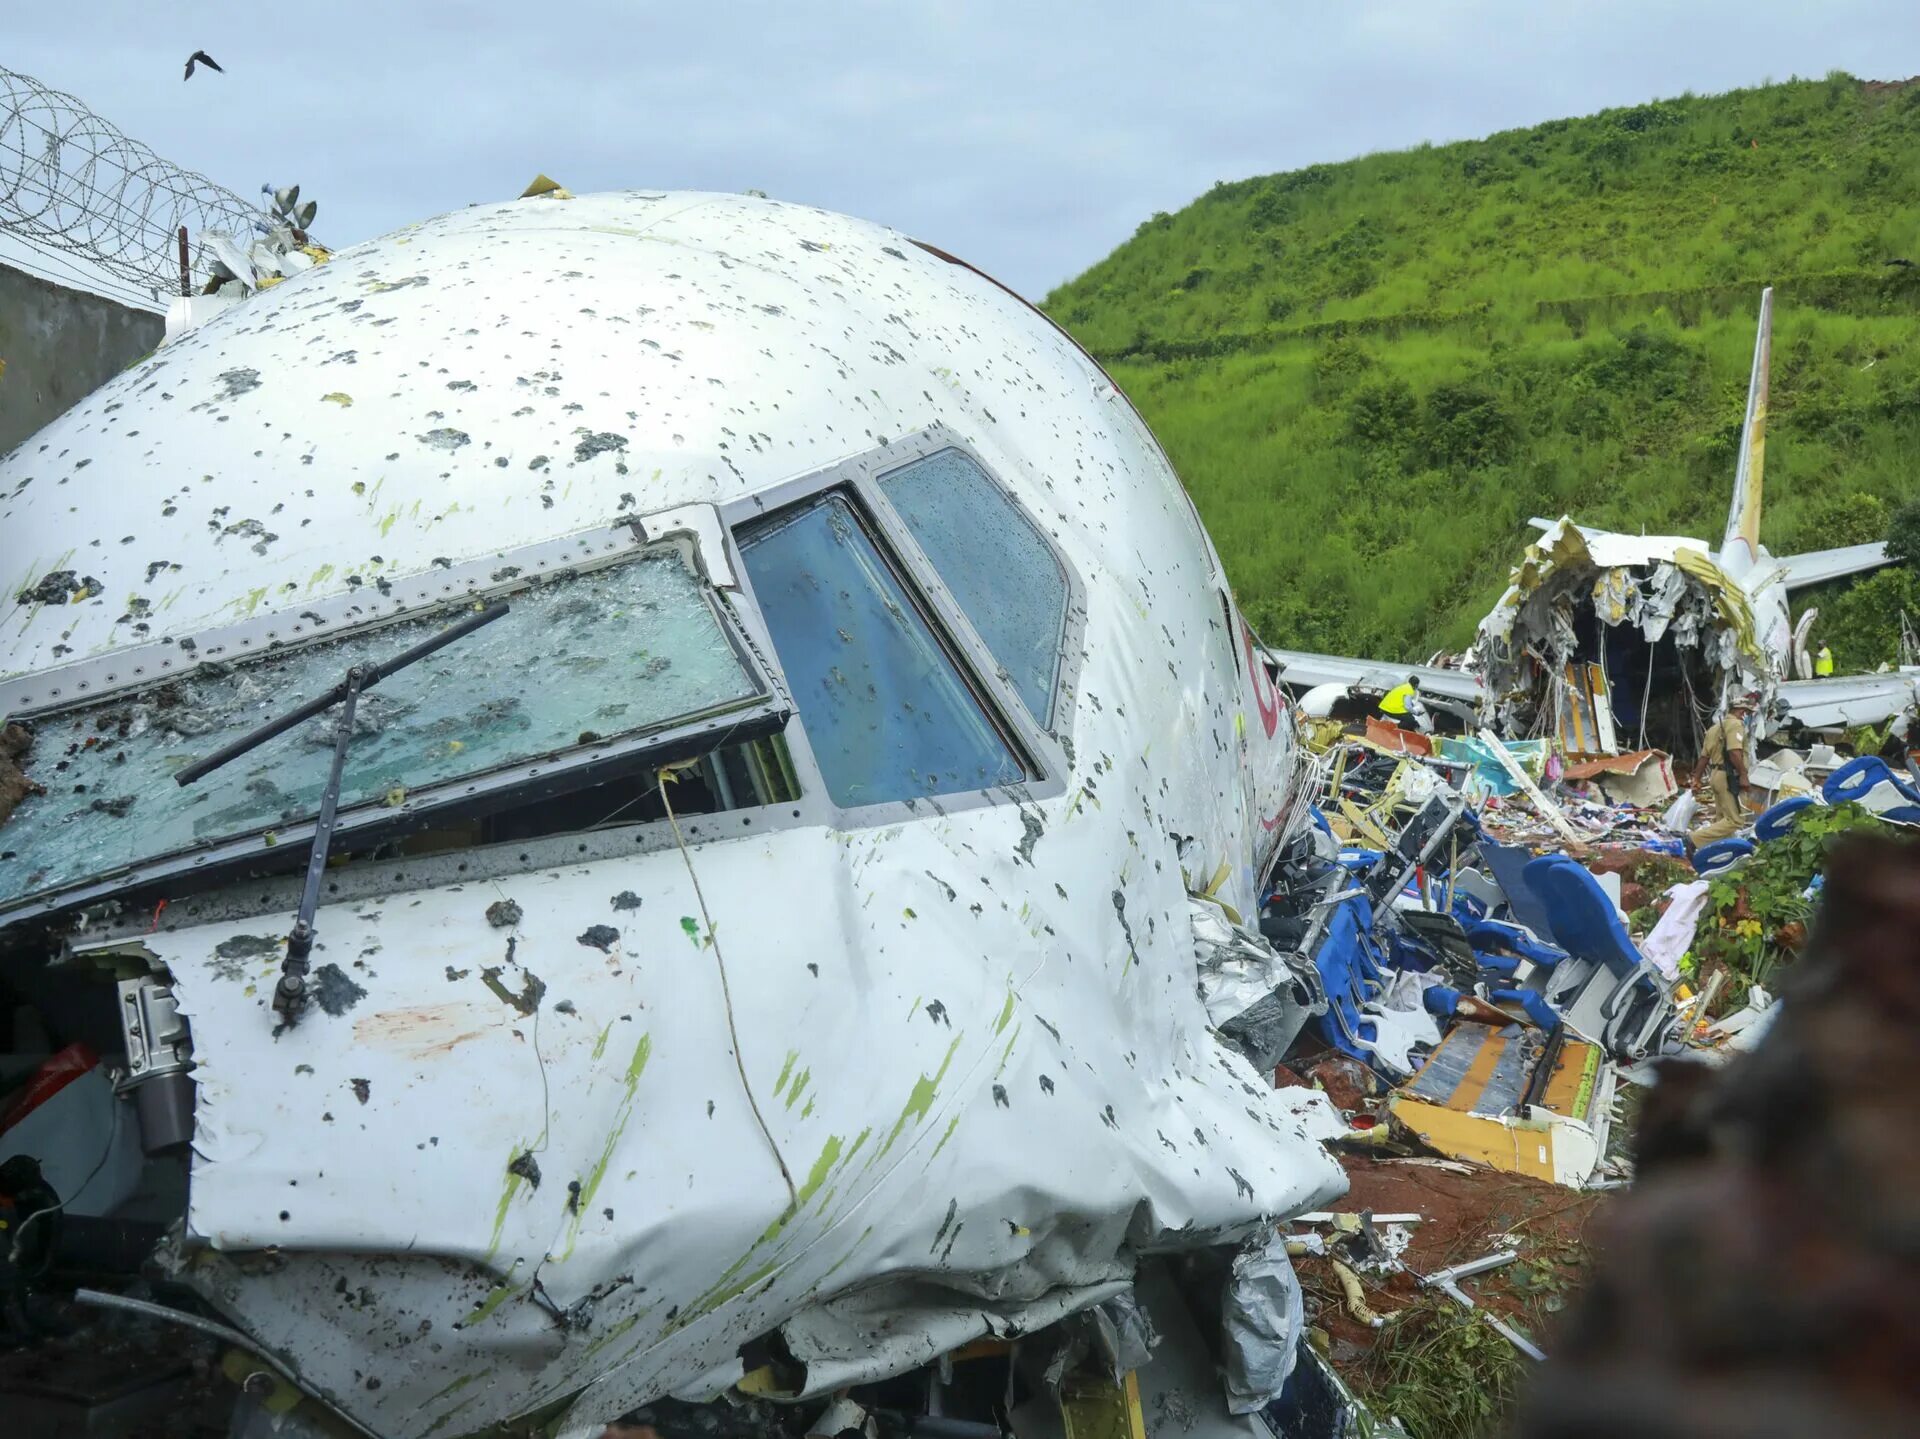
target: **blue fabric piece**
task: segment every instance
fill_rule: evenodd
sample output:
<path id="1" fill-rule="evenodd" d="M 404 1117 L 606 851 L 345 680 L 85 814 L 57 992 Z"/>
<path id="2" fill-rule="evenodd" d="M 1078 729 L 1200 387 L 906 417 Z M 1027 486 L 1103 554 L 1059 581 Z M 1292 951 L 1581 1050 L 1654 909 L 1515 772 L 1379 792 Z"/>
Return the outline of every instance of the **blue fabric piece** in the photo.
<path id="1" fill-rule="evenodd" d="M 1612 903 L 1597 881 L 1584 867 L 1562 855 L 1540 858 L 1526 866 L 1525 877 L 1529 885 L 1542 896 L 1548 906 L 1551 931 L 1556 942 L 1571 955 L 1596 962 L 1623 976 L 1641 963 L 1641 957 Z"/>
<path id="2" fill-rule="evenodd" d="M 1721 873 L 1752 854 L 1756 848 L 1751 841 L 1738 837 L 1731 837 L 1702 846 L 1695 852 L 1692 863 L 1697 873 L 1704 876 Z"/>
<path id="3" fill-rule="evenodd" d="M 1790 830 L 1804 811 L 1817 805 L 1818 801 L 1812 795 L 1799 795 L 1780 801 L 1762 813 L 1755 823 L 1754 832 L 1755 838 L 1763 842 L 1778 839 Z"/>
<path id="4" fill-rule="evenodd" d="M 1539 936 L 1551 934 L 1550 919 L 1545 906 L 1526 877 L 1526 870 L 1535 857 L 1523 847 L 1483 841 L 1479 847 L 1481 857 L 1505 897 L 1513 919 Z"/>
<path id="5" fill-rule="evenodd" d="M 1550 968 L 1566 957 L 1564 951 L 1544 941 L 1517 925 L 1488 920 L 1467 928 L 1467 938 L 1477 952 L 1497 946 L 1509 950 L 1544 968 Z"/>
<path id="6" fill-rule="evenodd" d="M 1490 953 L 1476 949 L 1474 952 L 1480 974 L 1484 977 L 1503 980 L 1510 980 L 1516 972 L 1521 961 L 1518 955 L 1502 955 Z"/>
<path id="7" fill-rule="evenodd" d="M 1423 1007 L 1430 1013 L 1443 1018 L 1451 1016 L 1456 1012 L 1463 995 L 1461 991 L 1442 985 L 1436 984 L 1426 988 L 1422 995 Z"/>
<path id="8" fill-rule="evenodd" d="M 1485 919 L 1488 911 L 1486 906 L 1480 899 L 1461 890 L 1455 890 L 1451 906 L 1451 915 L 1465 929 Z"/>
<path id="9" fill-rule="evenodd" d="M 1431 945 L 1418 936 L 1398 929 L 1390 935 L 1388 942 L 1388 956 L 1393 967 L 1398 970 L 1425 973 L 1433 970 L 1442 960 L 1441 954 Z"/>
<path id="10" fill-rule="evenodd" d="M 1492 991 L 1491 998 L 1497 1002 L 1519 1004 L 1532 1022 L 1541 1029 L 1551 1031 L 1559 1026 L 1562 1020 L 1540 992 L 1527 989 L 1501 989 Z"/>
<path id="11" fill-rule="evenodd" d="M 1332 832 L 1330 824 L 1327 818 L 1317 806 L 1309 806 L 1309 815 L 1313 825 L 1332 838 Z"/>

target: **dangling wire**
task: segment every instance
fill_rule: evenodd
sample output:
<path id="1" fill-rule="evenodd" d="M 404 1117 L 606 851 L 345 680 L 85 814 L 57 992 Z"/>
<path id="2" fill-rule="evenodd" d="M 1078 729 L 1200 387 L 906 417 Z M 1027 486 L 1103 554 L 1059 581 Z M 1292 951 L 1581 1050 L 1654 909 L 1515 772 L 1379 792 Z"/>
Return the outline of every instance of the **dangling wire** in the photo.
<path id="1" fill-rule="evenodd" d="M 28 1232 L 33 1224 L 45 1216 L 58 1213 L 84 1194 L 107 1163 L 113 1152 L 119 1127 L 121 1105 L 125 1102 L 115 1095 L 109 1114 L 110 1121 L 107 1139 L 99 1158 L 85 1179 L 69 1194 L 52 1205 L 29 1214 L 19 1225 L 14 1234 L 9 1259 L 16 1266 L 20 1265 Z"/>
<path id="2" fill-rule="evenodd" d="M 757 1103 L 744 1067 L 726 970 L 716 930 L 707 909 L 698 876 L 683 838 L 671 803 L 670 786 L 675 780 L 670 770 L 658 771 L 659 789 L 674 836 L 689 874 L 706 932 L 707 942 L 713 950 L 720 977 L 725 1012 L 733 1054 L 742 1087 L 754 1117 L 777 1163 L 789 1193 L 789 1214 L 798 1209 L 797 1190 L 790 1171 Z"/>

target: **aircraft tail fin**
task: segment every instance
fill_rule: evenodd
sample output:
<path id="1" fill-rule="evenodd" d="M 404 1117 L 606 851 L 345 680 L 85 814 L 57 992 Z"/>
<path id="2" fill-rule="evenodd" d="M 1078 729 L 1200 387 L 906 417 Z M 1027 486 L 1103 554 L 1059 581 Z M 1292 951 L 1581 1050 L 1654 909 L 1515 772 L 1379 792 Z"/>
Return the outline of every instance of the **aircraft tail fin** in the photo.
<path id="1" fill-rule="evenodd" d="M 1768 404 L 1773 290 L 1770 286 L 1763 290 L 1749 391 L 1739 449 L 1735 484 L 1722 547 L 1722 557 L 1731 558 L 1744 546 L 1744 560 L 1749 567 L 1759 557 L 1766 419 Z"/>

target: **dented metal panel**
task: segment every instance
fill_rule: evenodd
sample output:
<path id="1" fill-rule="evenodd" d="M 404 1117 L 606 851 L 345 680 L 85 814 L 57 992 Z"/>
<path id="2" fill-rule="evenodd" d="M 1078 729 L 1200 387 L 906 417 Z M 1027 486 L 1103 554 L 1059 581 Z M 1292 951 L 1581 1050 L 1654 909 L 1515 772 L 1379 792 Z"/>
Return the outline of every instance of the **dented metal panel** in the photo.
<path id="1" fill-rule="evenodd" d="M 881 227 L 749 197 L 623 194 L 474 207 L 344 252 L 188 333 L 0 462 L 0 525 L 10 535 L 0 674 L 38 695 L 129 656 L 180 655 L 179 640 L 240 623 L 282 627 L 493 560 L 503 540 L 566 546 L 629 516 L 716 550 L 710 505 L 730 523 L 808 488 L 831 467 L 930 434 L 963 446 L 1032 516 L 1085 592 L 1070 626 L 1044 784 L 843 812 L 829 801 L 807 742 L 808 695 L 787 732 L 803 798 L 610 842 L 602 835 L 343 870 L 319 919 L 311 1015 L 277 1032 L 268 1011 L 285 915 L 216 919 L 218 895 L 147 938 L 192 1026 L 200 1096 L 182 1274 L 352 1420 L 387 1436 L 455 1435 L 544 1408 L 581 1435 L 651 1396 L 723 1382 L 741 1342 L 820 1311 L 843 1340 L 855 1290 L 903 1282 L 955 1298 L 924 1310 L 926 1344 L 969 1295 L 997 1313 L 1046 1313 L 1098 1296 L 1144 1252 L 1242 1236 L 1267 1218 L 1324 1203 L 1344 1182 L 1311 1131 L 1313 1102 L 1279 1095 L 1212 1031 L 1196 989 L 1189 886 L 1250 917 L 1296 774 L 1292 726 L 1163 455 L 1088 359 L 998 287 Z M 742 625 L 778 669 L 750 592 L 740 591 Z M 871 1345 L 873 1373 L 910 1362 L 904 1342 Z M 957 654 L 975 664 L 980 637 L 955 620 Z M 742 580 L 732 554 L 703 568 L 717 584 Z"/>

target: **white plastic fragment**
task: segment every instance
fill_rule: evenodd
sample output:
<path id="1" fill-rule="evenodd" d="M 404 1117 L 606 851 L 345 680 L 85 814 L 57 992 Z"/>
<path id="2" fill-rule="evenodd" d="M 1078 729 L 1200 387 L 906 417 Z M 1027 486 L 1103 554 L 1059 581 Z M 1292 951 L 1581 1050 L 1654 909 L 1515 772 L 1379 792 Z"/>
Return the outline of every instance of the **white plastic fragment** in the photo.
<path id="1" fill-rule="evenodd" d="M 1422 996 L 1431 979 L 1417 972 L 1396 970 L 1381 994 L 1364 1008 L 1363 1015 L 1375 1028 L 1375 1039 L 1368 1045 L 1376 1059 L 1402 1076 L 1411 1075 L 1417 1067 L 1411 1052 L 1418 1046 L 1436 1046 L 1441 1038 L 1438 1022 L 1423 1007 Z"/>
<path id="2" fill-rule="evenodd" d="M 1692 789 L 1682 791 L 1664 813 L 1661 820 L 1662 827 L 1673 833 L 1684 833 L 1690 828 L 1698 807 L 1698 800 Z"/>
<path id="3" fill-rule="evenodd" d="M 1583 844 L 1586 838 L 1570 822 L 1562 811 L 1540 789 L 1493 732 L 1483 727 L 1479 732 L 1479 739 L 1486 744 L 1508 774 L 1537 810 L 1570 843 Z"/>

